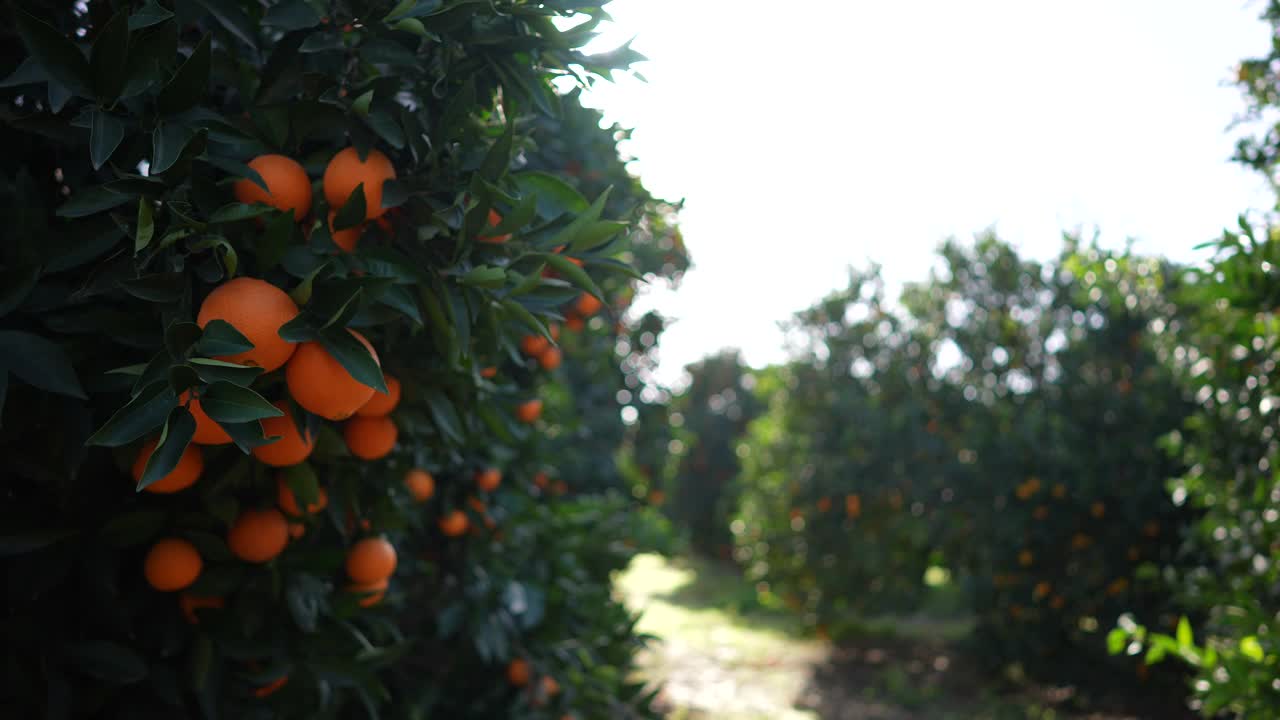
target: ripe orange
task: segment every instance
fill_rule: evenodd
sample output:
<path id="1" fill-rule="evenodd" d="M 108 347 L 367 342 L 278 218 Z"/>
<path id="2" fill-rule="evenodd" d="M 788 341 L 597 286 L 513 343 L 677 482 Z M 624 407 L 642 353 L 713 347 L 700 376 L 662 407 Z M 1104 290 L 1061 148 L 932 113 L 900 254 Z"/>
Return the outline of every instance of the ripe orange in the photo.
<path id="1" fill-rule="evenodd" d="M 231 443 L 232 439 L 226 431 L 203 411 L 198 398 L 188 390 L 179 397 L 179 403 L 187 403 L 187 408 L 194 418 L 196 426 L 191 442 L 202 445 L 219 445 Z"/>
<path id="2" fill-rule="evenodd" d="M 395 447 L 398 431 L 394 422 L 388 416 L 366 417 L 353 417 L 346 423 L 344 429 L 344 437 L 349 450 L 356 457 L 370 461 L 381 459 L 390 453 Z"/>
<path id="3" fill-rule="evenodd" d="M 369 537 L 356 542 L 348 552 L 345 565 L 348 576 L 356 583 L 373 583 L 385 580 L 394 573 L 397 563 L 397 555 L 394 546 L 383 537 Z"/>
<path id="4" fill-rule="evenodd" d="M 385 213 L 382 203 L 382 194 L 384 181 L 396 179 L 396 172 L 388 157 L 377 149 L 371 149 L 363 162 L 354 147 L 348 147 L 338 152 L 330 161 L 323 176 L 323 192 L 330 208 L 341 209 L 357 186 L 363 183 L 363 192 L 366 203 L 366 219 L 371 220 L 379 217 Z"/>
<path id="5" fill-rule="evenodd" d="M 202 453 L 198 445 L 189 444 L 183 452 L 175 468 L 162 478 L 146 487 L 145 491 L 163 494 L 178 492 L 194 484 L 202 473 L 204 465 Z M 151 440 L 141 448 L 132 468 L 132 474 L 135 482 L 140 480 L 145 469 L 146 464 L 158 445 L 158 440 Z"/>
<path id="6" fill-rule="evenodd" d="M 591 294 L 583 292 L 573 305 L 573 309 L 576 314 L 584 318 L 592 316 L 598 312 L 603 306 L 600 300 Z"/>
<path id="7" fill-rule="evenodd" d="M 516 411 L 516 415 L 517 419 L 526 424 L 533 423 L 540 417 L 543 407 L 543 402 L 539 399 L 531 399 L 517 406 Z"/>
<path id="8" fill-rule="evenodd" d="M 232 553 L 244 561 L 255 563 L 265 563 L 277 557 L 287 546 L 289 538 L 288 522 L 282 513 L 275 508 L 243 510 L 229 530 L 227 537 L 227 544 Z"/>
<path id="9" fill-rule="evenodd" d="M 275 154 L 267 154 L 256 157 L 247 164 L 257 172 L 267 185 L 267 190 L 247 179 L 237 180 L 233 186 L 233 193 L 238 201 L 249 204 L 262 203 L 283 210 L 292 210 L 296 221 L 301 221 L 310 210 L 312 202 L 312 186 L 305 170 L 298 162 L 286 156 Z"/>
<path id="10" fill-rule="evenodd" d="M 364 607 L 371 607 L 380 603 L 384 598 L 389 585 L 389 579 L 384 579 L 370 583 L 354 583 L 349 585 L 347 589 L 351 592 L 363 595 L 358 601 L 359 606 Z"/>
<path id="11" fill-rule="evenodd" d="M 373 396 L 375 389 L 356 380 L 319 342 L 301 343 L 286 367 L 286 380 L 290 393 L 299 405 L 310 412 L 330 420 L 344 420 L 350 417 Z M 378 363 L 378 356 L 366 339 L 358 332 L 347 330 L 361 342 Z"/>
<path id="12" fill-rule="evenodd" d="M 183 592 L 179 599 L 179 605 L 184 616 L 191 625 L 199 624 L 199 619 L 196 611 L 202 609 L 219 609 L 225 606 L 224 598 L 215 596 L 211 597 L 198 596 Z"/>
<path id="13" fill-rule="evenodd" d="M 507 242 L 511 237 L 510 233 L 494 236 L 478 235 L 477 241 L 490 244 L 501 244 Z M 488 227 L 497 227 L 502 221 L 502 216 L 496 211 L 490 208 L 487 218 L 487 223 Z"/>
<path id="14" fill-rule="evenodd" d="M 194 583 L 202 571 L 203 562 L 196 548 L 188 541 L 178 538 L 165 538 L 156 542 L 149 550 L 144 561 L 144 575 L 148 583 L 157 590 L 169 592 L 183 589 Z"/>
<path id="15" fill-rule="evenodd" d="M 571 311 L 565 314 L 565 327 L 571 331 L 580 332 L 585 328 L 585 321 L 581 316 L 574 312 Z"/>
<path id="16" fill-rule="evenodd" d="M 338 230 L 334 229 L 334 221 L 337 213 L 336 209 L 330 211 L 328 215 L 328 219 L 330 234 L 335 244 L 345 252 L 350 253 L 354 251 L 361 237 L 363 229 L 363 224 L 358 225 L 342 230 Z"/>
<path id="17" fill-rule="evenodd" d="M 546 675 L 542 677 L 541 683 L 543 692 L 549 698 L 554 697 L 560 693 L 560 687 L 555 678 L 549 675 Z"/>
<path id="18" fill-rule="evenodd" d="M 298 431 L 287 402 L 282 400 L 273 404 L 286 414 L 282 416 L 263 419 L 261 424 L 265 437 L 280 436 L 275 442 L 253 448 L 252 452 L 255 458 L 267 465 L 277 467 L 296 465 L 306 459 L 315 447 L 316 437 L 309 434 L 305 439 Z"/>
<path id="19" fill-rule="evenodd" d="M 293 491 L 282 475 L 277 475 L 277 504 L 288 516 L 297 517 L 317 513 L 325 508 L 328 502 L 327 493 L 323 487 L 319 488 L 317 500 L 307 505 L 304 513 L 300 507 Z"/>
<path id="20" fill-rule="evenodd" d="M 384 393 L 376 391 L 370 399 L 360 408 L 356 412 L 356 416 L 385 416 L 394 410 L 401 398 L 401 385 L 397 378 L 384 374 L 385 383 L 387 387 L 388 393 Z"/>
<path id="21" fill-rule="evenodd" d="M 855 519 L 859 517 L 861 512 L 861 505 L 860 496 L 856 494 L 848 494 L 845 499 L 845 503 L 846 515 L 851 518 Z"/>
<path id="22" fill-rule="evenodd" d="M 466 533 L 469 526 L 469 520 L 465 513 L 459 510 L 454 510 L 444 516 L 439 521 L 439 527 L 444 535 L 450 537 L 457 537 Z"/>
<path id="23" fill-rule="evenodd" d="M 255 346 L 244 352 L 216 358 L 224 361 L 261 367 L 268 373 L 285 364 L 295 352 L 296 344 L 279 337 L 278 329 L 299 315 L 298 307 L 286 292 L 266 281 L 245 277 L 239 277 L 224 283 L 213 290 L 204 300 L 197 315 L 197 324 L 202 328 L 215 319 L 228 322 Z"/>
<path id="24" fill-rule="evenodd" d="M 541 335 L 525 335 L 520 342 L 520 349 L 527 355 L 533 357 L 539 356 L 543 352 L 550 347 L 550 341 L 545 337 Z"/>
<path id="25" fill-rule="evenodd" d="M 489 366 L 481 369 L 479 374 L 484 378 L 491 379 L 497 375 L 497 368 L 493 366 Z"/>
<path id="26" fill-rule="evenodd" d="M 417 502 L 426 502 L 434 495 L 435 485 L 432 475 L 423 469 L 415 468 L 406 473 L 404 483 L 410 494 Z"/>
<path id="27" fill-rule="evenodd" d="M 533 476 L 533 481 L 536 486 L 541 489 L 545 489 L 548 485 L 549 480 L 547 475 L 545 472 L 539 471 Z"/>
<path id="28" fill-rule="evenodd" d="M 502 478 L 501 472 L 495 468 L 486 468 L 476 472 L 474 478 L 476 483 L 480 490 L 487 492 L 493 492 L 500 486 Z"/>
<path id="29" fill-rule="evenodd" d="M 288 530 L 289 532 L 289 537 L 296 540 L 304 536 L 306 532 L 306 525 L 298 522 L 289 522 Z"/>
<path id="30" fill-rule="evenodd" d="M 538 362 L 543 369 L 547 371 L 554 371 L 562 364 L 562 353 L 560 349 L 555 347 L 549 347 L 538 356 Z"/>
<path id="31" fill-rule="evenodd" d="M 511 661 L 506 670 L 506 676 L 511 685 L 522 687 L 527 685 L 530 679 L 530 668 L 528 662 L 522 658 L 516 658 Z"/>
<path id="32" fill-rule="evenodd" d="M 483 501 L 478 497 L 471 497 L 467 499 L 467 504 L 476 512 L 482 514 L 486 512 L 486 507 Z"/>
<path id="33" fill-rule="evenodd" d="M 832 502 L 830 497 L 823 497 L 818 500 L 816 505 L 819 512 L 824 513 L 828 512 L 831 508 Z"/>

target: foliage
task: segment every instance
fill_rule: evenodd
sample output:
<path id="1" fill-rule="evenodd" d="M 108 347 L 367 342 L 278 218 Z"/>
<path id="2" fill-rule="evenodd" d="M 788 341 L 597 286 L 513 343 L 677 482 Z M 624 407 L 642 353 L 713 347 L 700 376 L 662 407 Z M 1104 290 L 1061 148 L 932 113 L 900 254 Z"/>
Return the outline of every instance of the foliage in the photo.
<path id="1" fill-rule="evenodd" d="M 586 84 L 637 59 L 629 50 L 588 57 L 579 50 L 606 16 L 599 2 L 481 3 L 459 0 L 245 2 L 228 0 L 67 3 L 45 0 L 12 7 L 0 67 L 13 72 L 0 86 L 7 153 L 0 160 L 0 203 L 10 238 L 0 249 L 0 446 L 5 458 L 6 706 L 24 716 L 427 717 L 643 717 L 650 697 L 628 678 L 638 638 L 629 615 L 608 594 L 608 576 L 630 557 L 633 533 L 652 531 L 617 494 L 556 499 L 561 459 L 577 490 L 617 488 L 616 472 L 584 461 L 612 456 L 622 436 L 619 423 L 573 455 L 582 409 L 629 381 L 620 366 L 645 364 L 643 345 L 619 359 L 612 305 L 626 305 L 638 276 L 675 278 L 686 262 L 674 226 L 676 207 L 653 200 L 625 170 L 612 133 L 551 82 Z M 302 312 L 278 332 L 286 341 L 316 341 L 355 382 L 381 390 L 392 376 L 404 387 L 393 417 L 399 440 L 386 458 L 360 461 L 346 450 L 339 427 L 299 408 L 284 370 L 264 372 L 215 360 L 254 347 L 234 323 L 193 323 L 208 292 L 232 277 L 255 277 L 288 291 Z M 275 504 L 279 480 L 306 506 L 327 489 L 328 507 L 293 522 L 295 537 L 275 560 L 251 565 L 231 555 L 224 536 L 242 510 Z M 126 477 L 143 441 L 159 439 L 138 484 L 148 486 L 174 468 L 195 431 L 192 395 L 235 442 L 201 446 L 203 474 L 193 487 L 171 495 L 133 491 Z M 247 162 L 268 152 L 298 159 L 313 185 L 311 214 L 234 201 L 233 183 L 270 184 Z M 370 186 L 333 200 L 320 179 L 333 155 L 347 146 L 386 153 L 396 173 L 378 196 Z M 157 592 L 143 581 L 142 563 L 150 545 L 170 535 L 196 546 L 204 568 L 184 595 Z M 343 570 L 346 547 L 367 536 L 386 536 L 399 558 L 384 599 L 353 592 Z M 307 461 L 276 474 L 247 453 L 272 438 L 261 422 L 279 414 L 276 401 L 318 442 Z M 519 341 L 562 321 L 585 293 L 599 298 L 607 309 L 562 339 L 567 368 L 551 371 L 519 353 Z M 416 466 L 435 477 L 435 497 L 416 503 L 401 481 Z M 536 682 L 523 689 L 508 685 L 503 667 L 517 656 L 530 662 Z M 497 491 L 477 490 L 472 474 L 484 467 L 499 467 L 505 477 Z M 468 515 L 470 533 L 446 537 L 437 521 L 456 510 Z M 530 425 L 513 417 L 520 402 L 545 399 L 543 417 Z M 360 237 L 356 252 L 340 252 L 332 236 L 353 227 Z M 215 603 L 186 619 L 179 605 L 192 596 Z M 377 357 L 342 331 L 349 327 L 367 337 Z M 604 168 L 599 177 L 578 178 L 571 167 Z"/>
<path id="2" fill-rule="evenodd" d="M 1177 468 L 1154 444 L 1188 412 L 1168 369 L 1157 361 L 1156 344 L 1176 315 L 1167 293 L 1177 270 L 1140 256 L 1068 243 L 1061 256 L 1046 265 L 1020 258 L 1012 247 L 986 234 L 971 247 L 948 241 L 932 279 L 905 288 L 899 311 L 889 307 L 876 272 L 855 274 L 848 289 L 797 315 L 792 329 L 801 350 L 774 383 L 761 383 L 770 393 L 770 413 L 750 429 L 739 555 L 753 575 L 770 583 L 770 590 L 823 624 L 846 622 L 850 613 L 909 609 L 926 599 L 925 576 L 931 564 L 956 572 L 978 617 L 977 645 L 993 665 L 1017 663 L 1032 672 L 1063 678 L 1114 680 L 1117 676 L 1097 661 L 1103 641 L 1098 625 L 1108 626 L 1122 610 L 1141 606 L 1154 616 L 1173 616 L 1160 583 L 1159 566 L 1177 561 L 1177 531 L 1188 519 L 1164 494 L 1164 482 Z"/>

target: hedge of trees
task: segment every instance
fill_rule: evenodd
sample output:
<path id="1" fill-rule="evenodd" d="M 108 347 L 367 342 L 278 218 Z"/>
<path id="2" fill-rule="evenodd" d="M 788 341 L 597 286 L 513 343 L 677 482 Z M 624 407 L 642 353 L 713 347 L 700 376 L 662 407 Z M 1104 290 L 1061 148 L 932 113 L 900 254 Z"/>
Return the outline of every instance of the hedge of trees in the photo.
<path id="1" fill-rule="evenodd" d="M 631 50 L 587 56 L 580 50 L 606 15 L 600 2 L 158 0 L 75 3 L 36 0 L 6 8 L 0 84 L 6 151 L 0 159 L 0 202 L 9 240 L 0 247 L 0 443 L 6 463 L 0 553 L 6 586 L 3 707 L 23 717 L 650 717 L 652 693 L 633 678 L 634 618 L 610 596 L 609 573 L 625 565 L 647 527 L 613 463 L 624 429 L 619 392 L 649 360 L 643 341 L 617 349 L 634 332 L 621 315 L 641 278 L 677 280 L 687 262 L 672 206 L 652 198 L 622 167 L 617 134 L 562 87 L 598 82 L 638 58 Z M 653 315 L 641 321 L 652 346 L 663 321 Z"/>

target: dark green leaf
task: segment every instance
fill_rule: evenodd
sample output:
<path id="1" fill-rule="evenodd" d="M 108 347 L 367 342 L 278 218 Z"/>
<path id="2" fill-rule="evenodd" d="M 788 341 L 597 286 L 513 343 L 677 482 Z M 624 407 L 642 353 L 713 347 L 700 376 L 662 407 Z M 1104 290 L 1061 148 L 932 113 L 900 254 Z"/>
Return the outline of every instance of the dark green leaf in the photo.
<path id="1" fill-rule="evenodd" d="M 357 381 L 382 393 L 387 392 L 384 378 L 380 367 L 363 344 L 344 328 L 336 327 L 319 331 L 318 341 Z"/>
<path id="2" fill-rule="evenodd" d="M 246 387 L 250 385 L 263 371 L 261 367 L 240 365 L 210 358 L 193 358 L 188 361 L 203 381 L 210 383 L 217 382 L 227 382 Z"/>
<path id="3" fill-rule="evenodd" d="M 150 243 L 154 235 L 154 215 L 151 203 L 147 198 L 143 197 L 139 199 L 135 237 L 135 254 L 146 248 Z"/>
<path id="4" fill-rule="evenodd" d="M 282 416 L 283 412 L 252 390 L 227 382 L 214 382 L 200 396 L 201 409 L 212 419 L 220 423 L 244 423 L 265 418 Z"/>
<path id="5" fill-rule="evenodd" d="M 329 595 L 329 589 L 321 579 L 313 575 L 300 573 L 292 576 L 290 584 L 286 592 L 286 600 L 290 613 L 299 629 L 306 633 L 316 632 L 319 614 L 325 598 Z"/>
<path id="6" fill-rule="evenodd" d="M 262 446 L 274 441 L 265 438 L 260 421 L 250 421 L 252 422 L 237 424 L 229 423 L 220 425 L 232 438 L 235 443 L 243 452 L 248 453 L 255 447 Z"/>
<path id="7" fill-rule="evenodd" d="M 254 345 L 231 324 L 223 320 L 212 320 L 204 326 L 203 333 L 193 347 L 193 352 L 201 356 L 214 357 L 238 354 L 253 349 Z"/>
<path id="8" fill-rule="evenodd" d="M 103 527 L 101 533 L 104 540 L 115 547 L 130 547 L 149 540 L 159 534 L 168 522 L 168 513 L 163 510 L 153 509 L 143 509 L 113 516 Z"/>
<path id="9" fill-rule="evenodd" d="M 258 217 L 277 211 L 274 207 L 262 204 L 231 203 L 220 208 L 211 215 L 208 220 L 210 224 L 234 222 Z"/>
<path id="10" fill-rule="evenodd" d="M 173 322 L 165 330 L 165 345 L 172 359 L 182 360 L 202 336 L 201 328 L 193 322 Z"/>
<path id="11" fill-rule="evenodd" d="M 99 31 L 92 45 L 90 56 L 90 64 L 93 75 L 94 84 L 99 100 L 108 104 L 112 103 L 119 97 L 127 78 L 129 42 L 129 14 L 127 5 L 114 15 Z"/>
<path id="12" fill-rule="evenodd" d="M 508 123 L 499 139 L 489 150 L 478 171 L 482 178 L 490 182 L 497 182 L 507 170 L 510 164 L 514 132 L 514 117 Z"/>
<path id="13" fill-rule="evenodd" d="M 194 0 L 209 11 L 221 25 L 236 37 L 251 47 L 256 48 L 257 42 L 254 23 L 235 0 Z"/>
<path id="14" fill-rule="evenodd" d="M 49 546 L 65 538 L 73 536 L 77 531 L 69 529 L 43 529 L 35 531 L 0 535 L 0 557 L 23 554 Z M 8 528 L 5 532 L 13 532 Z"/>
<path id="15" fill-rule="evenodd" d="M 96 186 L 82 189 L 74 193 L 69 200 L 59 207 L 56 213 L 59 217 L 70 218 L 77 218 L 84 217 L 117 207 L 131 201 L 132 197 L 127 194 L 113 192 L 104 186 Z"/>
<path id="16" fill-rule="evenodd" d="M 61 346 L 37 335 L 19 331 L 0 331 L 0 367 L 6 368 L 22 381 L 37 388 L 59 394 L 83 399 L 87 399 L 69 359 Z"/>
<path id="17" fill-rule="evenodd" d="M 196 134 L 193 129 L 182 124 L 174 122 L 161 122 L 152 133 L 152 141 L 153 145 L 150 172 L 155 175 L 161 174 L 173 167 Z"/>
<path id="18" fill-rule="evenodd" d="M 434 388 L 427 388 L 423 394 L 436 427 L 444 435 L 456 443 L 462 443 L 465 437 L 462 422 L 453 404 L 446 395 Z"/>
<path id="19" fill-rule="evenodd" d="M 226 158 L 209 155 L 205 155 L 200 159 L 219 169 L 231 177 L 239 179 L 246 179 L 256 184 L 264 190 L 268 190 L 265 181 L 258 172 L 246 164 Z"/>
<path id="20" fill-rule="evenodd" d="M 176 406 L 170 411 L 156 447 L 147 462 L 144 470 L 137 484 L 136 490 L 140 492 L 150 485 L 162 479 L 175 469 L 195 432 L 195 420 L 187 408 L 182 406 Z"/>
<path id="21" fill-rule="evenodd" d="M 304 462 L 282 469 L 281 476 L 292 491 L 300 507 L 304 508 L 319 501 L 319 484 L 317 474 L 309 463 Z"/>
<path id="22" fill-rule="evenodd" d="M 157 98 L 157 108 L 163 114 L 175 114 L 196 106 L 204 97 L 208 89 L 211 66 L 211 36 L 206 34 L 190 55 L 162 90 Z"/>
<path id="23" fill-rule="evenodd" d="M 568 257 L 557 253 L 548 253 L 540 256 L 553 268 L 568 281 L 600 299 L 604 300 L 603 292 L 584 270 L 571 261 Z"/>
<path id="24" fill-rule="evenodd" d="M 537 204 L 538 214 L 546 219 L 553 219 L 565 213 L 578 214 L 586 211 L 590 204 L 574 187 L 555 175 L 537 171 L 516 173 L 513 178 L 523 194 L 532 194 L 537 196 Z"/>
<path id="25" fill-rule="evenodd" d="M 183 273 L 172 272 L 153 274 L 122 282 L 121 287 L 132 296 L 155 303 L 173 303 L 182 298 L 186 289 L 186 277 Z"/>
<path id="26" fill-rule="evenodd" d="M 92 75 L 89 64 L 77 46 L 56 29 L 18 7 L 13 7 L 13 19 L 17 31 L 31 55 L 39 62 L 47 76 L 74 94 L 86 98 L 92 97 Z"/>
<path id="27" fill-rule="evenodd" d="M 132 649 L 116 643 L 103 641 L 81 643 L 64 648 L 63 652 L 71 664 L 92 677 L 110 684 L 122 685 L 136 683 L 146 678 L 148 671 L 146 661 Z"/>
<path id="28" fill-rule="evenodd" d="M 333 222 L 333 229 L 339 231 L 358 226 L 367 219 L 367 210 L 365 194 L 363 190 L 363 183 L 359 183 L 354 189 L 342 207 L 337 213 Z"/>
<path id="29" fill-rule="evenodd" d="M 145 389 L 165 378 L 172 361 L 170 354 L 165 351 L 159 351 L 143 368 L 130 391 L 131 397 L 135 397 Z"/>
<path id="30" fill-rule="evenodd" d="M 0 270 L 0 318 L 19 307 L 35 286 L 40 276 L 40 269 L 37 265 L 28 264 L 24 265 L 16 265 Z"/>
<path id="31" fill-rule="evenodd" d="M 46 82 L 48 78 L 39 62 L 32 57 L 27 57 L 21 62 L 16 70 L 3 80 L 0 80 L 0 88 L 14 87 L 32 84 L 37 84 Z"/>
<path id="32" fill-rule="evenodd" d="M 128 26 L 131 31 L 146 28 L 160 23 L 173 17 L 172 13 L 158 4 L 155 0 L 147 0 L 143 7 L 130 16 Z"/>
<path id="33" fill-rule="evenodd" d="M 479 266 L 469 271 L 458 279 L 463 284 L 475 287 L 494 288 L 502 287 L 506 280 L 506 273 L 501 267 Z"/>
<path id="34" fill-rule="evenodd" d="M 264 25 L 275 27 L 286 32 L 320 25 L 322 17 L 304 0 L 285 0 L 271 7 L 262 20 Z"/>
<path id="35" fill-rule="evenodd" d="M 169 413 L 177 404 L 176 394 L 167 382 L 157 382 L 145 388 L 127 404 L 119 410 L 87 440 L 85 444 L 115 447 L 129 443 L 156 429 L 164 422 Z"/>

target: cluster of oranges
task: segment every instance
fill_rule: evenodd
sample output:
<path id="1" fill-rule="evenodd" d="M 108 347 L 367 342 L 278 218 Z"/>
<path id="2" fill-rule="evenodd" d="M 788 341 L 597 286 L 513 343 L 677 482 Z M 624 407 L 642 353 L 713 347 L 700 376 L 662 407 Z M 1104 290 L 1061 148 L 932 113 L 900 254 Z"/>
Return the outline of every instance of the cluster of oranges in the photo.
<path id="1" fill-rule="evenodd" d="M 516 688 L 528 688 L 532 704 L 539 707 L 544 705 L 560 693 L 560 685 L 552 675 L 542 675 L 537 684 L 531 687 L 532 670 L 528 661 L 518 657 L 509 662 L 506 671 L 507 681 Z"/>

